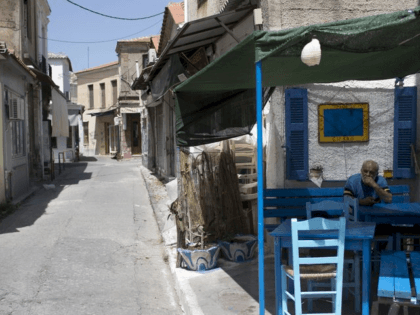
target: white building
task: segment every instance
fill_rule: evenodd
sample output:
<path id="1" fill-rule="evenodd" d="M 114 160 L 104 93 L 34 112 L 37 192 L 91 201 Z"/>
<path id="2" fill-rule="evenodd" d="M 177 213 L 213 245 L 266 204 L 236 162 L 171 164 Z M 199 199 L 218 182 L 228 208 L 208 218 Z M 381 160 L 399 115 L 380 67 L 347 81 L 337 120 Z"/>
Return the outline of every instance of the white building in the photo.
<path id="1" fill-rule="evenodd" d="M 70 99 L 74 99 L 71 95 L 70 81 L 72 68 L 71 62 L 67 55 L 60 53 L 59 54 L 53 53 L 48 53 L 49 62 L 51 67 L 51 72 L 53 80 L 57 85 L 67 100 L 67 105 L 69 128 L 69 137 L 52 137 L 52 144 L 54 159 L 56 163 L 60 160 L 63 161 L 74 161 L 77 155 L 76 148 L 83 147 L 83 123 L 81 115 L 84 107 L 70 101 Z"/>

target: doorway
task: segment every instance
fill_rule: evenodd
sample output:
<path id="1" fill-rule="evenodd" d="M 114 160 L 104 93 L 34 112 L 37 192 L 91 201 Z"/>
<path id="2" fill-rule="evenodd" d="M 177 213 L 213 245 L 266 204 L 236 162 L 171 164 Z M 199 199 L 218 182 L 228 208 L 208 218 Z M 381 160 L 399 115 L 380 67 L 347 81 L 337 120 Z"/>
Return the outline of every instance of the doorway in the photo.
<path id="1" fill-rule="evenodd" d="M 140 117 L 137 117 L 132 119 L 132 146 L 131 151 L 133 155 L 138 155 L 142 153 L 141 150 L 141 145 L 140 126 Z"/>
<path id="2" fill-rule="evenodd" d="M 104 123 L 105 133 L 105 154 L 109 154 L 110 152 L 109 147 L 110 149 L 109 140 L 109 129 L 110 123 L 106 122 Z"/>

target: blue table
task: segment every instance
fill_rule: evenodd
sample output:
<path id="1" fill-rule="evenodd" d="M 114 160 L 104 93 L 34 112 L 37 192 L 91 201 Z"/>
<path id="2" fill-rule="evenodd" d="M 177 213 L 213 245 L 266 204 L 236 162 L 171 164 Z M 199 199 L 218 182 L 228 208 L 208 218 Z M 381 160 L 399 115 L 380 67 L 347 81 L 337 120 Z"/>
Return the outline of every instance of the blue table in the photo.
<path id="1" fill-rule="evenodd" d="M 363 261 L 362 266 L 362 315 L 369 315 L 370 299 L 370 294 L 371 270 L 370 266 L 371 262 L 371 243 L 373 239 L 376 224 L 372 222 L 355 222 L 349 221 L 346 225 L 345 250 L 353 250 L 362 251 L 362 257 Z M 275 279 L 276 301 L 276 315 L 282 315 L 281 300 L 281 248 L 292 248 L 291 235 L 291 219 L 287 219 L 274 230 L 274 231 L 269 234 L 275 238 Z M 330 236 L 334 237 L 337 234 L 332 231 L 327 231 L 322 234 L 318 233 L 317 236 L 324 238 Z M 311 237 L 310 232 L 307 237 Z"/>
<path id="2" fill-rule="evenodd" d="M 378 224 L 407 224 L 409 225 L 420 224 L 420 203 L 379 203 L 372 206 L 359 206 L 359 217 L 361 221 L 370 222 L 374 222 Z"/>

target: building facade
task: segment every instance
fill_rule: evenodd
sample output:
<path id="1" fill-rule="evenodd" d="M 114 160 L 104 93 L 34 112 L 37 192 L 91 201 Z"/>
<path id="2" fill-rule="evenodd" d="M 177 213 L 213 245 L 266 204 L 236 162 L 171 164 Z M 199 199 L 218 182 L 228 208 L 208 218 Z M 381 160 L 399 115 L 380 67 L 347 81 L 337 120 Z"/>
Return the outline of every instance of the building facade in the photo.
<path id="1" fill-rule="evenodd" d="M 160 176 L 167 179 L 175 177 L 177 168 L 176 163 L 177 157 L 175 133 L 175 102 L 170 90 L 180 82 L 175 73 L 172 72 L 174 68 L 176 73 L 181 66 L 179 59 L 172 63 L 165 57 L 163 62 L 156 63 L 173 37 L 178 33 L 184 22 L 184 2 L 179 3 L 170 3 L 165 9 L 161 33 L 159 36 L 152 36 L 150 39 L 149 59 L 147 65 L 132 85 L 132 89 L 141 91 L 141 97 L 144 102 L 145 108 L 142 114 L 143 160 L 143 165 L 154 171 Z"/>
<path id="2" fill-rule="evenodd" d="M 56 85 L 48 75 L 47 39 L 50 8 L 46 0 L 23 0 L 21 1 L 5 1 L 0 3 L 0 19 L 5 22 L 0 31 L 1 52 L 0 64 L 1 70 L 0 79 L 2 114 L 2 138 L 3 146 L 0 180 L 0 201 L 15 199 L 19 198 L 29 191 L 30 180 L 42 180 L 48 175 L 47 171 L 50 167 L 48 140 L 51 134 L 51 125 L 48 121 L 49 108 L 51 97 L 51 88 Z"/>
<path id="3" fill-rule="evenodd" d="M 52 144 L 54 160 L 55 162 L 72 161 L 76 160 L 79 153 L 80 153 L 79 148 L 83 148 L 83 123 L 82 118 L 83 106 L 77 104 L 77 96 L 70 95 L 76 90 L 72 90 L 70 85 L 72 70 L 71 61 L 66 54 L 49 53 L 48 55 L 50 64 L 52 71 L 52 77 L 54 81 L 58 86 L 60 91 L 62 92 L 66 99 L 66 105 L 68 116 L 68 137 L 61 136 L 52 138 Z"/>
<path id="4" fill-rule="evenodd" d="M 119 137 L 120 129 L 118 116 L 114 118 L 118 104 L 119 86 L 120 82 L 119 77 L 118 61 L 110 63 L 76 72 L 77 82 L 77 100 L 78 104 L 83 105 L 85 110 L 83 114 L 83 155 L 88 156 L 115 154 L 119 152 Z"/>
<path id="5" fill-rule="evenodd" d="M 118 108 L 117 113 L 121 118 L 121 132 L 120 134 L 121 154 L 123 158 L 130 158 L 133 156 L 140 156 L 142 153 L 142 113 L 144 108 L 143 101 L 141 100 L 139 92 L 131 89 L 131 85 L 133 81 L 148 63 L 148 52 L 150 45 L 150 37 L 143 37 L 127 40 L 121 40 L 117 42 L 116 51 L 118 55 L 119 65 L 119 71 L 120 89 L 118 99 Z"/>

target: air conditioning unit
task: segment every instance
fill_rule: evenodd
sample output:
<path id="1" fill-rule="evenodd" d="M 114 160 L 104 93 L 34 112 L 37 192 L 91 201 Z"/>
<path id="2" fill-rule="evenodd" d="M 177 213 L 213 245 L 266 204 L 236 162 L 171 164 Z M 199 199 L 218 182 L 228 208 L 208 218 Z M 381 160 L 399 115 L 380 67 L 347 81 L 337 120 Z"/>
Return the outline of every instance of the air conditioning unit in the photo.
<path id="1" fill-rule="evenodd" d="M 5 53 L 7 52 L 7 47 L 6 42 L 2 41 L 0 41 L 0 53 L 4 54 Z"/>
<path id="2" fill-rule="evenodd" d="M 149 65 L 154 64 L 157 60 L 156 50 L 154 49 L 149 49 L 148 53 L 148 57 Z"/>
<path id="3" fill-rule="evenodd" d="M 12 97 L 9 102 L 9 120 L 24 120 L 24 100 L 20 98 L 16 97 Z"/>

